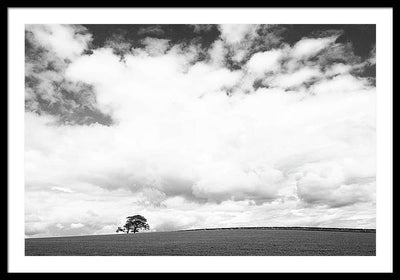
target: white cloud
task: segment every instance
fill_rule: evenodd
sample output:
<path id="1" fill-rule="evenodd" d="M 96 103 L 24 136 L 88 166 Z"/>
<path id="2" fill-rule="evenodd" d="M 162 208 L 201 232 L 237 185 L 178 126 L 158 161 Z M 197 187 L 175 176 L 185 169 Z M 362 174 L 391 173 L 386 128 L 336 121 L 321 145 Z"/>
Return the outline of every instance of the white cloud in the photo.
<path id="1" fill-rule="evenodd" d="M 71 223 L 70 226 L 72 229 L 76 229 L 84 227 L 84 224 L 80 223 Z"/>
<path id="2" fill-rule="evenodd" d="M 326 70 L 326 75 L 331 76 L 332 76 L 340 74 L 345 74 L 349 73 L 352 69 L 352 66 L 350 65 L 346 65 L 342 63 L 336 63 L 329 67 L 327 71 Z"/>
<path id="3" fill-rule="evenodd" d="M 148 37 L 143 40 L 142 41 L 142 42 L 145 46 L 145 51 L 150 55 L 154 56 L 161 55 L 165 53 L 169 46 L 169 40 Z"/>
<path id="4" fill-rule="evenodd" d="M 255 36 L 255 33 L 258 27 L 257 25 L 241 24 L 231 25 L 233 24 L 223 24 L 219 26 L 219 27 L 221 34 L 221 36 L 227 44 L 235 44 L 239 43 L 244 40 L 246 36 L 251 37 Z"/>
<path id="5" fill-rule="evenodd" d="M 375 166 L 370 157 L 361 157 L 331 161 L 325 161 L 314 163 L 310 163 L 305 165 L 298 170 L 300 174 L 297 180 L 299 197 L 305 201 L 311 203 L 316 203 L 327 204 L 334 207 L 350 204 L 360 201 L 374 201 L 375 177 Z M 356 167 L 363 166 L 363 171 Z"/>
<path id="6" fill-rule="evenodd" d="M 52 187 L 51 190 L 62 192 L 67 193 L 73 193 L 73 191 L 71 189 L 62 187 Z"/>
<path id="7" fill-rule="evenodd" d="M 355 94 L 360 91 L 364 91 L 368 92 L 369 87 L 368 82 L 366 79 L 357 78 L 349 74 L 345 73 L 343 75 L 337 76 L 329 80 L 314 84 L 312 89 L 316 92 L 323 93 L 329 93 L 333 94 L 342 93 L 347 93 L 349 92 Z"/>
<path id="8" fill-rule="evenodd" d="M 65 228 L 64 227 L 62 224 L 58 223 L 56 225 L 57 228 L 61 229 Z"/>
<path id="9" fill-rule="evenodd" d="M 304 38 L 296 43 L 294 46 L 291 54 L 294 58 L 299 59 L 305 59 L 310 58 L 316 55 L 321 51 L 326 48 L 336 40 L 337 36 L 331 36 L 333 37 L 317 38 Z"/>
<path id="10" fill-rule="evenodd" d="M 223 66 L 224 61 L 228 51 L 225 47 L 223 41 L 221 40 L 216 40 L 212 45 L 210 49 L 209 48 L 209 52 L 211 64 L 218 67 Z"/>
<path id="11" fill-rule="evenodd" d="M 253 72 L 258 75 L 263 74 L 267 72 L 273 72 L 277 71 L 280 67 L 280 59 L 281 59 L 283 55 L 283 51 L 280 49 L 270 50 L 272 51 L 261 52 L 255 53 L 249 60 L 247 63 L 247 68 L 248 66 L 249 71 Z"/>
<path id="12" fill-rule="evenodd" d="M 36 43 L 45 48 L 56 53 L 57 56 L 63 59 L 73 59 L 80 55 L 87 47 L 92 38 L 91 34 L 85 34 L 85 28 L 79 26 L 61 25 L 26 25 L 26 30 L 32 32 L 34 36 Z"/>
<path id="13" fill-rule="evenodd" d="M 321 78 L 323 75 L 319 69 L 317 68 L 308 67 L 304 67 L 292 73 L 287 73 L 269 77 L 268 81 L 271 85 L 276 86 L 280 88 L 289 88 L 299 86 L 310 81 L 310 80 L 318 78 Z"/>

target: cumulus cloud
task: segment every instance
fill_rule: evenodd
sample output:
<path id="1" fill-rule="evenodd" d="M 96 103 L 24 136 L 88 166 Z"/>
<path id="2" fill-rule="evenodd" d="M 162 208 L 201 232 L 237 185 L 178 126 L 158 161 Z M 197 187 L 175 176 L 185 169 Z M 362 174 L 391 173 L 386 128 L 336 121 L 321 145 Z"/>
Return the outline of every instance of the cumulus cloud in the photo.
<path id="1" fill-rule="evenodd" d="M 75 229 L 84 227 L 84 224 L 80 223 L 73 223 L 69 226 L 73 229 Z"/>
<path id="2" fill-rule="evenodd" d="M 65 71 L 71 62 L 78 58 L 88 49 L 92 39 L 92 35 L 88 33 L 87 29 L 81 26 L 59 25 L 27 25 L 25 35 L 26 35 L 25 92 L 25 107 L 29 111 L 54 115 L 58 115 L 58 121 L 62 123 L 83 124 L 97 122 L 104 124 L 111 124 L 111 118 L 98 110 L 95 105 L 96 96 L 91 85 L 80 82 L 73 82 L 65 78 Z"/>
<path id="3" fill-rule="evenodd" d="M 331 36 L 333 37 L 321 38 L 305 38 L 301 40 L 295 44 L 292 50 L 292 56 L 298 59 L 306 59 L 311 58 L 326 48 L 336 40 L 337 36 Z"/>
<path id="4" fill-rule="evenodd" d="M 277 71 L 280 67 L 280 59 L 282 58 L 283 54 L 281 49 L 270 50 L 272 51 L 261 52 L 255 53 L 249 60 L 247 63 L 247 66 L 250 72 L 253 72 L 259 75 L 265 74 L 267 72 L 273 72 Z"/>
<path id="5" fill-rule="evenodd" d="M 220 25 L 220 30 L 222 39 L 225 41 L 229 44 L 236 44 L 241 42 L 246 39 L 246 38 L 255 36 L 256 31 L 258 27 L 257 25 L 241 24 L 231 25 L 233 24 L 222 24 L 224 25 Z"/>
<path id="6" fill-rule="evenodd" d="M 289 88 L 299 86 L 305 84 L 314 79 L 317 79 L 323 76 L 323 75 L 318 68 L 310 67 L 303 67 L 296 71 L 291 73 L 285 73 L 281 75 L 277 76 L 273 76 L 268 79 L 271 84 L 277 87 L 282 88 Z"/>
<path id="7" fill-rule="evenodd" d="M 64 59 L 73 59 L 80 55 L 86 48 L 88 44 L 92 38 L 91 34 L 87 33 L 85 28 L 81 26 L 59 25 L 26 25 L 26 31 L 33 33 L 34 39 L 35 37 L 35 42 L 45 49 L 53 51 L 59 58 Z"/>
<path id="8" fill-rule="evenodd" d="M 142 39 L 142 44 L 146 45 L 145 46 L 145 51 L 150 55 L 154 55 L 152 56 L 158 55 L 162 55 L 165 53 L 169 46 L 169 40 L 164 39 L 160 39 L 148 37 L 143 40 Z"/>
<path id="9" fill-rule="evenodd" d="M 53 51 L 52 56 L 58 59 L 70 58 L 53 76 L 46 72 L 37 72 L 38 77 L 49 83 L 61 78 L 74 85 L 90 85 L 94 98 L 85 98 L 86 105 L 113 119 L 112 125 L 99 122 L 59 124 L 60 115 L 47 111 L 38 112 L 29 107 L 25 115 L 25 159 L 27 235 L 97 234 L 111 232 L 127 215 L 141 213 L 148 219 L 153 230 L 169 230 L 187 228 L 252 225 L 335 226 L 374 227 L 375 179 L 375 88 L 368 79 L 354 75 L 351 71 L 359 61 L 352 63 L 332 63 L 327 67 L 315 62 L 316 57 L 327 54 L 330 47 L 336 46 L 335 37 L 304 38 L 292 46 L 288 44 L 242 56 L 242 66 L 236 69 L 228 68 L 227 59 L 244 48 L 231 46 L 260 35 L 258 25 L 225 25 L 220 27 L 221 35 L 206 51 L 208 55 L 202 60 L 195 54 L 201 49 L 196 45 L 171 44 L 168 39 L 144 38 L 142 46 L 125 52 L 122 60 L 110 42 L 83 54 L 92 35 L 79 35 L 80 27 L 70 26 L 42 27 L 48 39 L 39 36 L 43 47 Z M 58 50 L 51 44 L 64 33 L 66 46 Z M 161 32 L 158 26 L 143 32 Z M 27 87 L 35 94 L 37 87 Z M 40 62 L 32 61 L 32 67 Z M 255 51 L 246 47 L 248 53 Z"/>

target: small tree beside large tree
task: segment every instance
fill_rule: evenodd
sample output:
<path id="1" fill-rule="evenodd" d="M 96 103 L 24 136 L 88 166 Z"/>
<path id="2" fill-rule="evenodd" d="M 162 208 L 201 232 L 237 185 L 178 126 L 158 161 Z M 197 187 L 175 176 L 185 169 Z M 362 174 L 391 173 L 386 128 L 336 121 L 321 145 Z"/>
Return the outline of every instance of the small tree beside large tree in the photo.
<path id="1" fill-rule="evenodd" d="M 120 227 L 117 228 L 116 232 L 124 232 L 128 234 L 131 232 L 135 233 L 139 231 L 140 230 L 149 230 L 150 228 L 147 222 L 147 219 L 144 217 L 140 215 L 136 215 L 132 216 L 129 216 L 126 218 L 127 220 L 124 226 Z"/>

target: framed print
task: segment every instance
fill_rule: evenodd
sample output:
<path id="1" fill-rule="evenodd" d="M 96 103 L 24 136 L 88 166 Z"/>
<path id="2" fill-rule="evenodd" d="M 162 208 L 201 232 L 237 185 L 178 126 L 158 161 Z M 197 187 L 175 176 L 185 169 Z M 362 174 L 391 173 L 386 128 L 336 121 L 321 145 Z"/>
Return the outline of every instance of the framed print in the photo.
<path id="1" fill-rule="evenodd" d="M 9 249 L 9 270 L 15 272 L 94 272 L 392 272 L 393 232 L 392 129 L 393 83 L 392 8 L 386 8 L 108 8 L 8 8 L 9 142 L 8 227 Z"/>

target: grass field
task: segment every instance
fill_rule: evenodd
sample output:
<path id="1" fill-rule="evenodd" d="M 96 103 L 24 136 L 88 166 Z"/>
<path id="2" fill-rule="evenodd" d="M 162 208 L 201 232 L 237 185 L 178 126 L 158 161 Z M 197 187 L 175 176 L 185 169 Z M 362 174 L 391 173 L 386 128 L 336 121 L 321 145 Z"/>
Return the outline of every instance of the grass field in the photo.
<path id="1" fill-rule="evenodd" d="M 209 230 L 148 233 L 101 235 L 45 238 L 30 238 L 25 240 L 25 255 L 30 256 L 154 256 L 241 256 L 249 255 L 258 256 L 317 256 L 321 255 L 332 256 L 341 256 L 350 255 L 359 256 L 376 255 L 375 242 L 376 233 L 371 232 L 290 230 L 252 229 L 226 229 L 224 230 Z"/>

